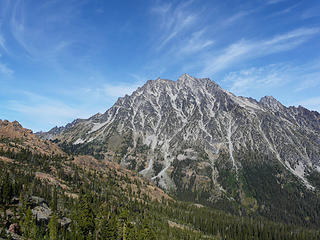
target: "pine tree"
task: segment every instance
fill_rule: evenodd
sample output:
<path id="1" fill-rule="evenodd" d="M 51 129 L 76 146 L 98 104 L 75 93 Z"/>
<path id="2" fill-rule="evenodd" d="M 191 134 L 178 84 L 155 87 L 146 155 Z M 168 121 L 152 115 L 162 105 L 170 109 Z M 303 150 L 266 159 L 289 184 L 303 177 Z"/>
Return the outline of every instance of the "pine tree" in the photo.
<path id="1" fill-rule="evenodd" d="M 57 240 L 58 238 L 58 220 L 56 214 L 54 213 L 51 218 L 48 225 L 49 233 L 49 240 Z"/>
<path id="2" fill-rule="evenodd" d="M 28 239 L 28 238 L 32 238 L 32 237 L 34 234 L 35 221 L 33 217 L 32 212 L 30 208 L 31 207 L 29 207 L 26 212 L 25 216 L 22 222 L 21 223 L 23 232 L 23 236 Z"/>

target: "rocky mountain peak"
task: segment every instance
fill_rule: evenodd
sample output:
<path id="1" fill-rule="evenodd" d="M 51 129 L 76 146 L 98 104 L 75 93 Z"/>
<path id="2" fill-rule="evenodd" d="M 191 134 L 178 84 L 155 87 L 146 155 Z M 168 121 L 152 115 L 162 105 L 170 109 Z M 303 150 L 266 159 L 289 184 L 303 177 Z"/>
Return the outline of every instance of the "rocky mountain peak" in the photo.
<path id="1" fill-rule="evenodd" d="M 260 99 L 259 103 L 271 110 L 276 111 L 280 111 L 284 109 L 284 106 L 277 100 L 272 96 L 265 96 Z"/>
<path id="2" fill-rule="evenodd" d="M 184 73 L 177 81 L 159 78 L 155 80 L 150 80 L 131 95 L 119 98 L 115 105 L 101 115 L 97 114 L 93 118 L 77 120 L 63 128 L 58 134 L 49 131 L 46 137 L 53 139 L 58 136 L 58 140 L 71 144 L 72 148 L 77 148 L 81 151 L 98 154 L 111 160 L 117 159 L 122 165 L 139 172 L 144 176 L 157 181 L 160 186 L 166 189 L 179 188 L 181 183 L 171 171 L 178 171 L 181 164 L 188 164 L 189 172 L 185 172 L 190 178 L 185 179 L 183 184 L 187 184 L 192 175 L 198 176 L 202 168 L 206 169 L 208 184 L 216 184 L 219 173 L 217 159 L 223 160 L 236 174 L 241 171 L 246 156 L 254 152 L 278 162 L 284 169 L 297 178 L 308 188 L 312 188 L 305 175 L 314 168 L 319 169 L 320 150 L 317 144 L 320 140 L 319 126 L 316 114 L 308 111 L 304 113 L 295 109 L 289 110 L 274 98 L 270 96 L 263 97 L 259 102 L 253 99 L 237 96 L 223 89 L 213 81 L 208 78 L 196 78 Z M 198 170 L 191 167 L 195 159 L 199 160 Z M 183 166 L 182 171 L 188 170 Z M 283 145 L 278 143 L 288 143 Z"/>
<path id="3" fill-rule="evenodd" d="M 178 82 L 182 83 L 185 82 L 189 82 L 196 81 L 196 78 L 195 78 L 191 76 L 186 73 L 182 74 L 178 79 Z"/>
<path id="4" fill-rule="evenodd" d="M 182 75 L 178 78 L 178 79 L 176 83 L 181 86 L 186 86 L 194 88 L 203 87 L 207 87 L 207 85 L 218 86 L 215 82 L 208 78 L 200 78 L 192 77 L 186 73 Z"/>

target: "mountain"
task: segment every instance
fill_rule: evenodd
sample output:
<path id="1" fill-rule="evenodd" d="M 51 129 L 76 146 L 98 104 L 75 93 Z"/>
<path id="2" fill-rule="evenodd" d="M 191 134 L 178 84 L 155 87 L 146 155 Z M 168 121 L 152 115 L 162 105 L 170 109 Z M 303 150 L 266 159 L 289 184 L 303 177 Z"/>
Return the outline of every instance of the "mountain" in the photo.
<path id="1" fill-rule="evenodd" d="M 300 107 L 286 107 L 272 97 L 267 96 L 258 101 L 251 98 L 239 97 L 225 90 L 208 78 L 195 78 L 185 74 L 176 81 L 164 79 L 151 80 L 128 96 L 121 98 L 108 110 L 103 114 L 97 114 L 88 119 L 77 120 L 65 127 L 54 129 L 40 135 L 59 143 L 61 147 L 70 153 L 92 155 L 99 159 L 115 161 L 127 168 L 138 172 L 143 176 L 152 180 L 166 191 L 174 194 L 179 198 L 225 209 L 234 213 L 262 215 L 271 219 L 304 224 L 315 224 L 320 221 L 320 203 L 318 194 L 320 189 L 320 113 Z"/>
<path id="2" fill-rule="evenodd" d="M 181 202 L 168 195 L 148 180 L 114 162 L 106 161 L 102 159 L 98 160 L 91 156 L 83 155 L 69 155 L 61 150 L 55 143 L 39 139 L 29 130 L 23 127 L 17 122 L 0 121 L 0 239 L 112 239 L 142 239 L 147 240 L 164 239 L 261 239 L 314 240 L 319 239 L 320 231 L 304 227 L 274 222 L 261 218 L 239 217 L 198 204 Z"/>

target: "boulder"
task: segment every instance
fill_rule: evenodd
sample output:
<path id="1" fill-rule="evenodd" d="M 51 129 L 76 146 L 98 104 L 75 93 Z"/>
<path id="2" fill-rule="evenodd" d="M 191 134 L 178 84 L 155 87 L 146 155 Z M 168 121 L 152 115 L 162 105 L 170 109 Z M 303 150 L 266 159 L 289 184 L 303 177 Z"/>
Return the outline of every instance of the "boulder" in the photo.
<path id="1" fill-rule="evenodd" d="M 31 210 L 33 214 L 36 218 L 37 222 L 39 222 L 43 223 L 48 224 L 50 217 L 51 213 L 51 209 L 48 207 L 46 203 L 42 203 L 41 206 L 37 206 L 35 207 Z"/>
<path id="2" fill-rule="evenodd" d="M 62 228 L 63 227 L 68 228 L 72 221 L 72 220 L 66 217 L 62 217 L 64 218 L 58 220 L 58 221 Z"/>

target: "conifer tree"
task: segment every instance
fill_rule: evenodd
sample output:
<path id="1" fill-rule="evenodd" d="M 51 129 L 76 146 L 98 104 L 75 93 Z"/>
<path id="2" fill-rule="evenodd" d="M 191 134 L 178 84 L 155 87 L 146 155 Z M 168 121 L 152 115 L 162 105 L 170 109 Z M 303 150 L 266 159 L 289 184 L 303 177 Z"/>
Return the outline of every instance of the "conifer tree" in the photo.
<path id="1" fill-rule="evenodd" d="M 49 240 L 57 240 L 58 238 L 58 221 L 57 217 L 55 213 L 54 212 L 50 220 L 48 225 L 49 233 Z"/>
<path id="2" fill-rule="evenodd" d="M 32 212 L 30 208 L 30 206 L 26 211 L 25 216 L 22 222 L 21 223 L 23 232 L 23 236 L 27 239 L 32 238 L 34 234 L 35 221 L 33 217 Z"/>

